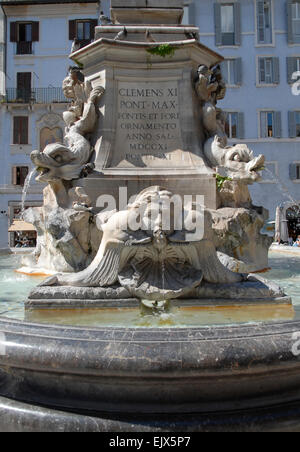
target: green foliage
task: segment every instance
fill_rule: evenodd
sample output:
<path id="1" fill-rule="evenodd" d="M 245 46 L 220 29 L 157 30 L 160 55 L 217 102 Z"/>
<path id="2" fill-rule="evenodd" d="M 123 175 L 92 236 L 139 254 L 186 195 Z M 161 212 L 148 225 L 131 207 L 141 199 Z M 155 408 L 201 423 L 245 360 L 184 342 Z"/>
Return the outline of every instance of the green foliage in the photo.
<path id="1" fill-rule="evenodd" d="M 220 191 L 223 187 L 224 182 L 228 180 L 228 181 L 232 181 L 233 180 L 229 177 L 224 177 L 219 174 L 216 174 L 216 182 L 218 190 Z"/>
<path id="2" fill-rule="evenodd" d="M 146 51 L 152 55 L 156 55 L 160 56 L 164 58 L 168 56 L 171 57 L 174 55 L 177 48 L 174 46 L 169 45 L 171 44 L 162 44 L 155 47 L 148 49 Z"/>

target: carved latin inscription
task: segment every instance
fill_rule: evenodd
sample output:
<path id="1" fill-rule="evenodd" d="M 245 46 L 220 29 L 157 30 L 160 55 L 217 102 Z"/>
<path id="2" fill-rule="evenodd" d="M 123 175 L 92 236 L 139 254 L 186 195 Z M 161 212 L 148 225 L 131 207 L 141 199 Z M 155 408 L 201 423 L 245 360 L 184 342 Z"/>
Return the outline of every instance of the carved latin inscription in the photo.
<path id="1" fill-rule="evenodd" d="M 180 126 L 179 104 L 178 91 L 178 82 L 119 82 L 118 87 L 118 98 L 117 131 L 116 146 L 118 150 L 118 161 L 114 161 L 116 166 L 158 166 L 163 166 L 168 162 L 169 167 L 173 157 L 172 153 L 181 148 L 182 144 Z"/>

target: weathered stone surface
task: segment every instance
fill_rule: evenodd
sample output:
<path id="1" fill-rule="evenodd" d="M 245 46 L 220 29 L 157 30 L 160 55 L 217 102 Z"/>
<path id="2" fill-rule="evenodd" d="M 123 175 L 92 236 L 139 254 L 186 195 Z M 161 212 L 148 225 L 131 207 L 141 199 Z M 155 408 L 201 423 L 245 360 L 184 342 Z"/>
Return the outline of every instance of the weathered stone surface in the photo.
<path id="1" fill-rule="evenodd" d="M 274 407 L 262 408 L 235 413 L 231 411 L 231 414 L 213 413 L 202 415 L 192 414 L 165 416 L 153 415 L 144 417 L 139 415 L 128 418 L 124 416 L 113 416 L 97 417 L 47 408 L 0 397 L 0 432 L 72 432 L 76 433 L 81 432 L 113 432 L 126 433 L 131 432 L 134 436 L 137 432 L 154 433 L 175 432 L 179 435 L 182 431 L 193 433 L 221 432 L 225 433 L 232 432 L 264 432 L 268 433 L 289 432 L 300 432 L 300 404 L 290 403 Z"/>
<path id="2" fill-rule="evenodd" d="M 268 251 L 273 240 L 268 236 L 260 233 L 265 221 L 268 217 L 268 213 L 265 209 L 252 207 L 251 209 L 239 208 L 224 208 L 212 211 L 214 239 L 215 246 L 220 253 L 219 256 L 221 262 L 233 271 L 242 272 L 247 272 L 261 271 L 268 268 Z"/>
<path id="3" fill-rule="evenodd" d="M 246 300 L 252 300 L 253 304 L 261 304 L 265 301 L 271 301 L 276 302 L 276 298 L 280 304 L 285 299 L 287 303 L 291 304 L 291 300 L 277 284 L 270 282 L 259 276 L 250 274 L 243 283 L 225 284 L 205 284 L 197 288 L 194 292 L 200 299 L 202 298 L 214 300 L 215 299 L 234 300 L 242 304 Z"/>
<path id="4" fill-rule="evenodd" d="M 31 293 L 26 303 L 26 308 L 38 309 L 43 308 L 80 308 L 111 307 L 138 307 L 142 298 L 147 297 L 146 300 L 162 300 L 171 299 L 172 294 L 166 293 L 164 298 L 160 296 L 163 291 L 156 293 L 157 289 L 147 292 L 143 289 L 129 288 L 132 282 L 128 282 L 129 290 L 124 287 L 96 288 L 86 287 L 55 286 L 37 287 Z M 174 298 L 171 302 L 179 306 L 189 306 L 193 307 L 204 306 L 240 306 L 255 305 L 259 306 L 267 304 L 291 305 L 291 300 L 278 285 L 258 276 L 249 275 L 244 282 L 228 284 L 219 284 L 205 283 L 195 288 L 177 293 L 173 288 Z M 134 293 L 137 298 L 132 297 Z M 178 298 L 181 292 L 181 296 L 178 300 Z"/>
<path id="5" fill-rule="evenodd" d="M 114 23 L 129 24 L 180 24 L 183 16 L 183 10 L 184 4 L 183 0 L 128 0 L 124 1 L 118 0 L 112 0 L 111 5 L 111 16 Z"/>
<path id="6" fill-rule="evenodd" d="M 291 322 L 211 328 L 164 328 L 160 329 L 126 328 L 94 328 L 32 324 L 0 318 L 1 345 L 5 347 L 5 354 L 0 355 L 1 396 L 39 406 L 43 406 L 62 411 L 66 410 L 84 414 L 93 412 L 98 417 L 115 418 L 127 421 L 134 419 L 146 420 L 150 413 L 154 413 L 159 426 L 165 413 L 169 421 L 175 415 L 184 417 L 186 429 L 191 413 L 202 414 L 207 419 L 208 413 L 218 413 L 224 423 L 224 410 L 228 421 L 228 411 L 241 419 L 244 410 L 260 410 L 288 403 L 294 403 L 299 397 L 299 380 L 300 362 L 293 352 L 294 334 L 299 332 L 300 322 Z M 32 419 L 30 410 L 25 412 L 21 410 L 20 426 L 27 419 Z M 6 425 L 7 416 L 0 416 L 0 426 Z M 191 427 L 193 431 L 199 427 L 197 423 Z M 27 429 L 33 427 L 29 422 Z"/>
<path id="7" fill-rule="evenodd" d="M 103 86 L 97 86 L 92 90 L 90 83 L 81 82 L 79 78 L 81 74 L 78 69 L 72 71 L 63 84 L 63 90 L 66 97 L 71 98 L 73 102 L 68 111 L 63 114 L 66 125 L 65 132 L 64 143 L 52 143 L 46 146 L 42 152 L 36 150 L 31 153 L 31 159 L 36 167 L 38 174 L 37 181 L 46 182 L 55 182 L 60 180 L 69 181 L 79 179 L 86 170 L 86 166 L 90 161 L 93 149 L 87 135 L 94 130 L 97 118 L 96 107 L 98 100 L 104 92 Z"/>
<path id="8" fill-rule="evenodd" d="M 34 269 L 40 269 L 58 272 L 70 272 L 79 271 L 87 267 L 95 256 L 99 247 L 102 235 L 101 231 L 97 227 L 95 218 L 92 212 L 88 210 L 76 210 L 69 204 L 73 202 L 69 196 L 64 184 L 61 182 L 49 185 L 44 190 L 44 206 L 39 208 L 33 208 L 26 210 L 24 217 L 27 221 L 35 226 L 38 232 L 38 236 L 37 247 L 33 255 L 24 256 L 22 260 L 22 265 Z"/>
<path id="9" fill-rule="evenodd" d="M 221 187 L 218 191 L 218 207 L 221 208 L 229 207 L 234 208 L 247 208 L 252 209 L 252 202 L 249 190 L 247 185 L 240 181 L 235 181 L 225 180 Z"/>
<path id="10" fill-rule="evenodd" d="M 88 299 L 86 300 L 127 299 L 132 298 L 129 292 L 126 288 L 118 286 L 106 288 L 78 287 L 63 286 L 57 287 L 53 286 L 49 287 L 36 287 L 31 293 L 28 300 L 36 300 L 34 299 L 45 300 L 58 299 L 63 300 L 68 299 L 77 300 Z"/>

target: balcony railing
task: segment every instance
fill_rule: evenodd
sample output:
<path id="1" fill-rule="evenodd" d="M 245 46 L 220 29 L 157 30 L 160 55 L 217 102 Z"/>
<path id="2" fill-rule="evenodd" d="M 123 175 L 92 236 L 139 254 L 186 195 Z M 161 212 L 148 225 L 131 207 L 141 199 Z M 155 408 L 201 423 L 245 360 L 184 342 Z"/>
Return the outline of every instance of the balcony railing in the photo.
<path id="1" fill-rule="evenodd" d="M 30 41 L 28 42 L 17 42 L 16 53 L 18 55 L 29 55 L 33 53 L 32 50 L 32 42 Z"/>
<path id="2" fill-rule="evenodd" d="M 56 87 L 50 87 L 48 88 L 37 88 L 29 90 L 28 89 L 8 88 L 6 91 L 6 96 L 5 101 L 8 103 L 36 103 L 41 104 L 62 103 L 66 103 L 70 101 L 65 97 L 63 93 L 62 88 Z"/>

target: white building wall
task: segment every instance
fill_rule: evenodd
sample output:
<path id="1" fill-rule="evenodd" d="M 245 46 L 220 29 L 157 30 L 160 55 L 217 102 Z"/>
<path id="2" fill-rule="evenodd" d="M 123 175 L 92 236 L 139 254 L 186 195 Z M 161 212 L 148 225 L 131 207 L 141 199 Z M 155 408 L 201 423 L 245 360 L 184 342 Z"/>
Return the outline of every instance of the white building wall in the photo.
<path id="1" fill-rule="evenodd" d="M 3 6 L 5 14 L 0 15 L 0 94 L 5 94 L 5 82 L 7 89 L 17 87 L 17 72 L 32 72 L 32 89 L 39 88 L 44 89 L 54 87 L 60 88 L 65 77 L 69 66 L 75 63 L 68 59 L 72 43 L 69 39 L 69 21 L 77 19 L 98 19 L 99 13 L 99 3 L 74 3 L 64 4 L 57 2 L 56 4 L 44 5 L 23 5 Z M 23 104 L 1 102 L 0 107 L 0 243 L 0 248 L 7 248 L 9 241 L 8 229 L 13 217 L 13 208 L 21 204 L 22 187 L 12 185 L 12 166 L 27 166 L 32 169 L 30 157 L 31 150 L 39 149 L 39 128 L 46 125 L 50 114 L 50 122 L 60 114 L 61 122 L 56 125 L 62 126 L 62 114 L 68 106 L 63 103 L 39 103 Z M 39 22 L 39 42 L 33 42 L 33 55 L 16 55 L 16 43 L 10 41 L 10 22 L 33 21 Z M 13 116 L 29 116 L 29 145 L 13 145 Z M 27 196 L 26 206 L 41 204 L 43 185 L 33 182 Z M 6 41 L 6 77 L 3 77 L 5 56 L 5 39 Z"/>
<path id="2" fill-rule="evenodd" d="M 300 110 L 300 96 L 293 95 L 287 80 L 287 56 L 300 56 L 300 44 L 288 44 L 287 0 L 272 0 L 272 9 L 273 15 L 272 24 L 274 39 L 271 45 L 258 45 L 256 29 L 256 0 L 194 0 L 190 6 L 189 22 L 200 28 L 200 41 L 205 45 L 221 54 L 226 58 L 242 58 L 242 82 L 240 87 L 228 88 L 226 98 L 219 104 L 222 109 L 230 111 L 243 112 L 245 116 L 245 139 L 232 140 L 233 144 L 237 142 L 245 142 L 253 149 L 256 155 L 261 153 L 265 154 L 267 162 L 275 162 L 280 183 L 275 182 L 277 181 L 257 183 L 251 187 L 251 192 L 255 205 L 265 205 L 270 210 L 270 218 L 274 220 L 276 207 L 281 203 L 292 198 L 300 202 L 300 180 L 291 180 L 290 175 L 290 163 L 300 162 L 300 138 L 289 138 L 289 132 L 288 111 Z M 214 8 L 214 3 L 239 3 L 241 10 L 241 44 L 234 46 L 216 46 Z M 280 72 L 280 82 L 272 86 L 258 86 L 258 60 L 259 56 L 270 56 L 279 58 Z M 259 111 L 265 109 L 281 112 L 282 129 L 281 138 L 260 139 L 260 130 Z"/>

